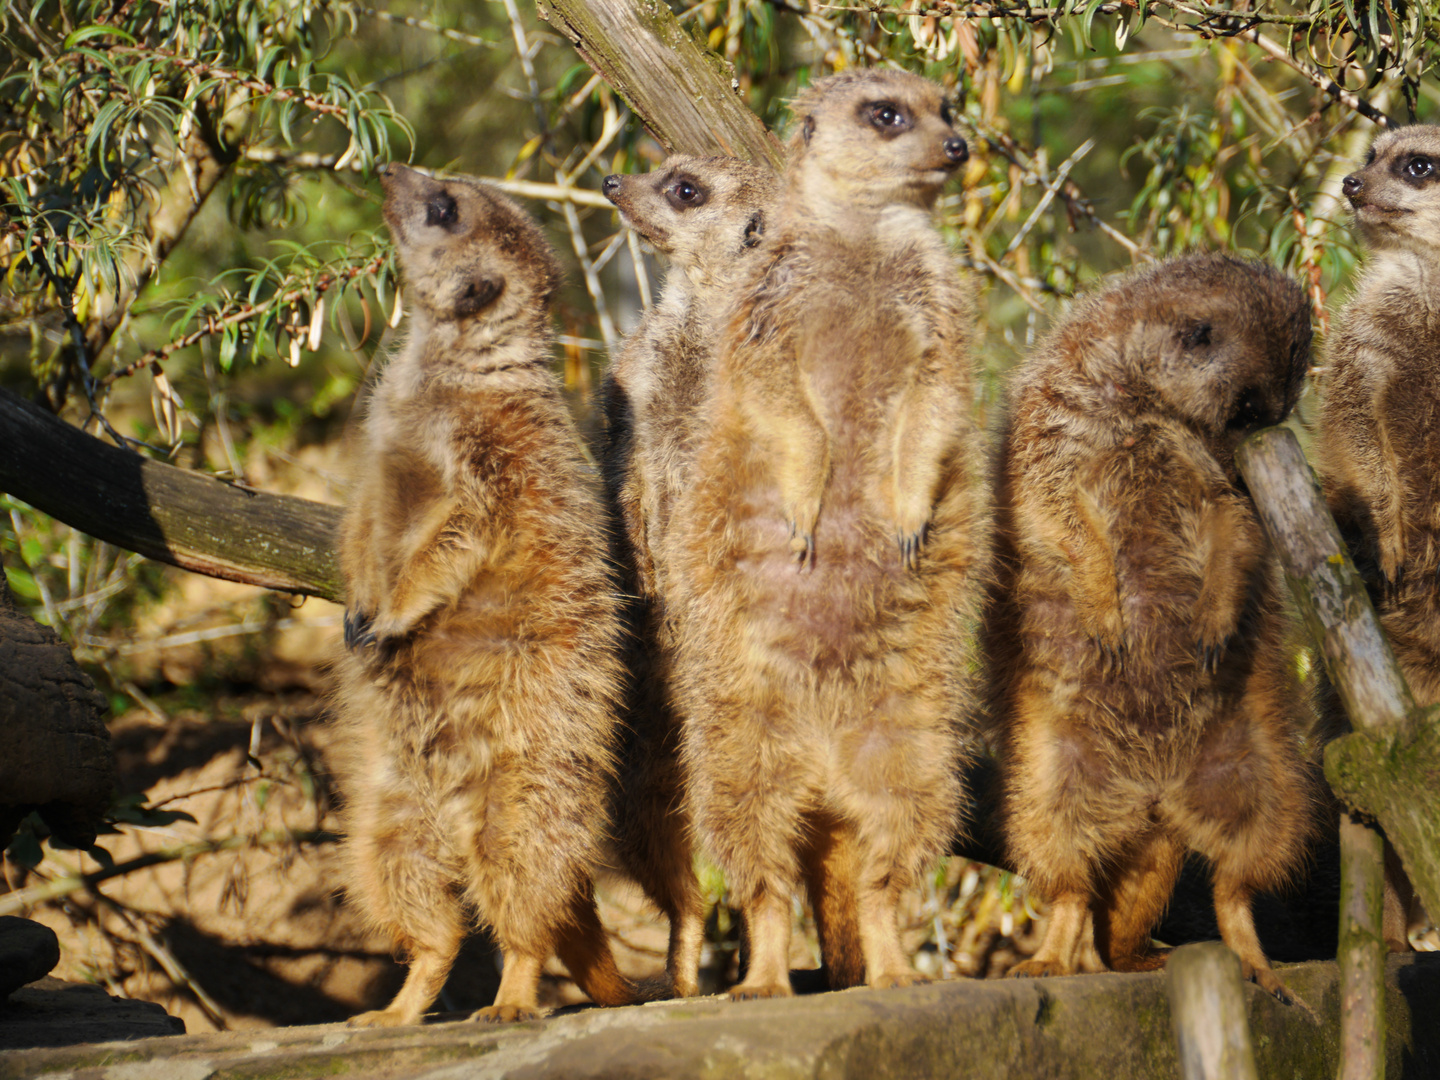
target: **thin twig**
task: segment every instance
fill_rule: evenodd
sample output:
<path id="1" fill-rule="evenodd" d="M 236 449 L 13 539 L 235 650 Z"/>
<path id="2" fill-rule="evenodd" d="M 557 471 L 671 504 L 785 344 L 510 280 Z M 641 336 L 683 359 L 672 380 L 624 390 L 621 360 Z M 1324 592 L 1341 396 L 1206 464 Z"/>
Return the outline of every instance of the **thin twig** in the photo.
<path id="1" fill-rule="evenodd" d="M 91 889 L 98 883 L 151 867 L 172 862 L 192 859 L 201 855 L 251 846 L 273 846 L 281 844 L 327 844 L 339 840 L 338 835 L 322 830 L 268 830 L 254 835 L 235 835 L 218 839 L 201 841 L 157 850 L 87 874 L 71 874 L 0 896 L 0 916 L 11 915 L 40 903 Z"/>
<path id="2" fill-rule="evenodd" d="M 202 1011 L 219 1030 L 229 1030 L 229 1024 L 219 1006 L 165 945 L 153 935 L 142 919 L 132 919 L 127 911 L 120 905 L 96 890 L 91 890 L 91 894 L 98 902 L 120 918 L 137 937 L 139 946 L 158 963 L 173 983 L 189 991 L 195 998 Z"/>

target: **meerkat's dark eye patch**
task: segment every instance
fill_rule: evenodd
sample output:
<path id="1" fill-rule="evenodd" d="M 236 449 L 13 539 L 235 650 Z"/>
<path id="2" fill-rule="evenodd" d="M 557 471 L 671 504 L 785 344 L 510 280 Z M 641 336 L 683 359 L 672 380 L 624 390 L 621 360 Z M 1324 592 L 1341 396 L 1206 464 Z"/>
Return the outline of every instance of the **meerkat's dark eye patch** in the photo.
<path id="1" fill-rule="evenodd" d="M 665 188 L 666 198 L 676 210 L 692 209 L 701 206 L 707 201 L 709 192 L 703 186 L 686 176 L 681 176 L 672 180 Z"/>
<path id="2" fill-rule="evenodd" d="M 940 119 L 948 126 L 953 126 L 953 116 L 952 111 L 948 102 L 941 104 L 940 111 Z"/>
<path id="3" fill-rule="evenodd" d="M 1435 160 L 1425 155 L 1412 155 L 1403 165 L 1401 171 L 1404 178 L 1411 182 L 1423 182 L 1433 179 L 1436 173 Z"/>
<path id="4" fill-rule="evenodd" d="M 458 220 L 458 208 L 455 200 L 449 193 L 442 190 L 431 197 L 426 203 L 426 225 L 439 227 L 448 229 L 454 226 Z"/>
<path id="5" fill-rule="evenodd" d="M 1367 167 L 1373 164 L 1376 158 L 1376 152 L 1373 147 L 1372 147 L 1367 154 L 1364 164 Z"/>
<path id="6" fill-rule="evenodd" d="M 1227 429 L 1238 430 L 1267 426 L 1270 422 L 1270 411 L 1261 392 L 1255 388 L 1246 388 L 1240 395 L 1226 425 Z"/>
<path id="7" fill-rule="evenodd" d="M 1194 349 L 1210 345 L 1212 337 L 1212 325 L 1208 322 L 1200 322 L 1191 325 L 1182 331 L 1181 340 L 1184 347 L 1188 349 Z"/>
<path id="8" fill-rule="evenodd" d="M 870 124 L 883 134 L 890 135 L 898 134 L 908 129 L 911 125 L 909 116 L 903 108 L 891 102 L 882 101 L 869 103 L 862 108 Z"/>

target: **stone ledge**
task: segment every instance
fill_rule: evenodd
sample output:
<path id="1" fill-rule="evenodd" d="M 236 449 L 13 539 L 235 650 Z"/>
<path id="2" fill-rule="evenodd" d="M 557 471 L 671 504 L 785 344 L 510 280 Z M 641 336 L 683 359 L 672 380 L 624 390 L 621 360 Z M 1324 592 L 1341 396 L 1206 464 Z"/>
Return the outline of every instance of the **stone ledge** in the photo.
<path id="1" fill-rule="evenodd" d="M 582 1009 L 530 1024 L 493 1029 L 461 1021 L 390 1030 L 353 1030 L 337 1025 L 151 1039 L 137 1042 L 7 1053 L 0 1061 L 0 1079 L 68 1076 L 72 1080 L 227 1080 L 329 1076 L 484 1080 L 503 1077 L 518 1080 L 656 1080 L 660 1078 L 814 1080 L 956 1077 L 979 1080 L 1043 1077 L 1047 1080 L 1147 1080 L 1178 1075 L 1164 975 L 1155 973 L 1042 980 L 957 981 L 891 991 L 856 990 L 775 1001 L 740 1003 L 708 998 L 622 1009 Z M 1260 1075 L 1327 1080 L 1336 1074 L 1338 1046 L 1338 973 L 1334 962 L 1285 966 L 1282 976 L 1316 1013 L 1283 1006 L 1251 985 L 1245 989 Z M 1440 1077 L 1440 956 L 1412 955 L 1391 958 L 1387 971 L 1387 1078 Z"/>

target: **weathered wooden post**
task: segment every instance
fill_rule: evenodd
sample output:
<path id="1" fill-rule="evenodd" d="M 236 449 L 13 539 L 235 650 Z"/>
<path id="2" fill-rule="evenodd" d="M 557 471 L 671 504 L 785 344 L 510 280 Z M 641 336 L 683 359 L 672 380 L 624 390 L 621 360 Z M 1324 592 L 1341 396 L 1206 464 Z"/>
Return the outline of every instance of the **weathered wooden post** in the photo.
<path id="1" fill-rule="evenodd" d="M 1339 958 L 1342 970 L 1342 1080 L 1383 1077 L 1383 989 L 1385 950 L 1382 930 L 1383 860 L 1379 834 L 1353 816 L 1356 811 L 1377 820 L 1398 852 L 1414 886 L 1429 910 L 1440 910 L 1440 729 L 1428 711 L 1417 708 L 1294 433 L 1278 427 L 1256 433 L 1241 446 L 1236 458 L 1267 531 L 1277 549 L 1294 596 L 1354 727 L 1354 732 L 1331 743 L 1325 754 L 1327 780 L 1351 812 L 1341 821 L 1342 905 Z"/>
<path id="2" fill-rule="evenodd" d="M 1259 1080 L 1247 1016 L 1240 960 L 1227 946 L 1218 942 L 1204 942 L 1177 947 L 1167 963 L 1167 985 L 1182 1080 Z"/>

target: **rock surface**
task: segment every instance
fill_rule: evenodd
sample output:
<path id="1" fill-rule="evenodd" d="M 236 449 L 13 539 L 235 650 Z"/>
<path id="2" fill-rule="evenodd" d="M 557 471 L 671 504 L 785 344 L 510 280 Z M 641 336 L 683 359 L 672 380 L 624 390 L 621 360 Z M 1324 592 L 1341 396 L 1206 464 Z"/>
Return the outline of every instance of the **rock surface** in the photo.
<path id="1" fill-rule="evenodd" d="M 191 1036 L 113 1045 L 21 1051 L 0 1056 L 0 1080 L 62 1073 L 75 1080 L 134 1080 L 145 1077 L 185 1080 L 326 1076 L 486 1080 L 721 1078 L 857 1080 L 963 1076 L 972 1080 L 1161 1078 L 1178 1076 L 1164 973 L 1039 980 L 960 981 L 889 991 L 862 990 L 736 1005 L 714 997 L 624 1009 L 585 1009 L 533 1023 L 494 1029 L 463 1021 L 391 1030 L 351 1030 L 339 1025 Z M 1314 1011 L 1281 1005 L 1253 986 L 1246 987 L 1246 1001 L 1261 1076 L 1326 1080 L 1335 1075 L 1338 1046 L 1338 973 L 1334 963 L 1312 963 L 1282 968 L 1282 976 Z M 1387 974 L 1387 1078 L 1440 1076 L 1440 957 L 1412 955 L 1391 958 Z"/>
<path id="2" fill-rule="evenodd" d="M 18 1050 L 37 1047 L 71 1047 L 81 1044 L 106 1043 L 113 1045 L 118 1040 L 152 1040 L 156 1037 L 184 1034 L 184 1022 L 168 1015 L 163 1008 L 152 1003 L 112 997 L 96 984 L 72 983 L 46 977 L 21 988 L 0 1005 L 0 1067 L 0 1075 L 34 1075 L 29 1072 L 11 1073 L 11 1062 L 25 1057 Z"/>
<path id="3" fill-rule="evenodd" d="M 32 920 L 10 916 L 0 917 L 0 1002 L 16 990 L 47 975 L 59 963 L 60 953 L 58 938 L 53 930 Z"/>

